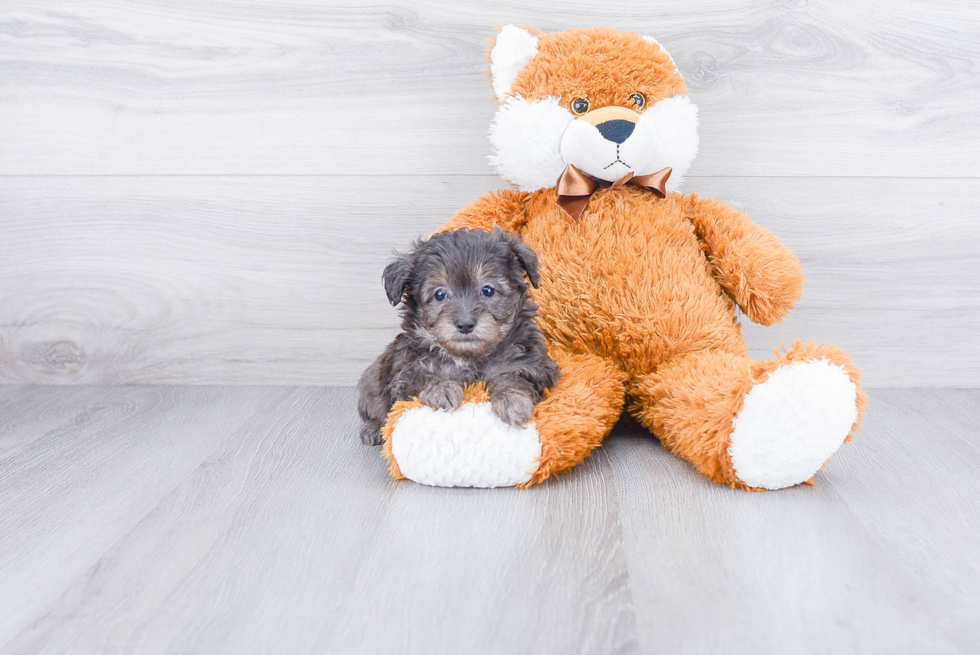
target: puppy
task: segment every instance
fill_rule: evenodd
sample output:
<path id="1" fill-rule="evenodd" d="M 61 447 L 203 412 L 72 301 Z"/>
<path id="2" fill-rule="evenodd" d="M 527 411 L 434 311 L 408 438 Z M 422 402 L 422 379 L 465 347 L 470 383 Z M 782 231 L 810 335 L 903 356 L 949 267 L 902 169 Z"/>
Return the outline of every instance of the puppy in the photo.
<path id="1" fill-rule="evenodd" d="M 416 398 L 430 407 L 452 411 L 462 403 L 465 385 L 480 381 L 486 382 L 493 413 L 506 424 L 517 427 L 525 425 L 546 389 L 556 384 L 559 374 L 558 365 L 547 355 L 542 333 L 533 320 L 538 307 L 528 300 L 524 273 L 536 289 L 538 282 L 538 264 L 535 252 L 516 237 L 497 229 L 491 232 L 465 229 L 435 234 L 426 241 L 417 241 L 412 251 L 396 259 L 384 269 L 383 280 L 388 299 L 395 306 L 401 305 L 402 331 L 360 378 L 358 410 L 363 423 L 360 434 L 363 444 L 382 444 L 381 429 L 394 402 Z"/>

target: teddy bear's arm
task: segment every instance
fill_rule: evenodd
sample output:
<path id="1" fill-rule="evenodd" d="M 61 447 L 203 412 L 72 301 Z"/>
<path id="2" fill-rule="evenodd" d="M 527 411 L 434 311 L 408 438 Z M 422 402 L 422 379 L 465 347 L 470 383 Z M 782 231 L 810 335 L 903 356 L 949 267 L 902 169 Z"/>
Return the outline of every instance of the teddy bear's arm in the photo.
<path id="1" fill-rule="evenodd" d="M 699 198 L 694 194 L 684 197 L 690 219 L 711 263 L 713 274 L 727 293 L 752 321 L 766 326 L 779 322 L 800 297 L 804 276 L 799 260 L 774 234 L 756 224 L 745 214 L 715 200 Z"/>
<path id="2" fill-rule="evenodd" d="M 517 231 L 523 223 L 525 201 L 529 193 L 510 190 L 500 190 L 483 195 L 458 212 L 446 223 L 436 230 L 437 232 L 464 228 L 478 229 L 488 231 L 498 226 L 509 231 Z"/>

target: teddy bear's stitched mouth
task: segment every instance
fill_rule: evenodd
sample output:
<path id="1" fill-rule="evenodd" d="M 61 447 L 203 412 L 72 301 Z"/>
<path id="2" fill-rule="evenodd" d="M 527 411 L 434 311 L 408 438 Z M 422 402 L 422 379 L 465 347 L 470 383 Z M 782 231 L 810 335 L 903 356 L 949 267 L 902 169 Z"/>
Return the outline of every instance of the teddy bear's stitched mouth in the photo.
<path id="1" fill-rule="evenodd" d="M 632 170 L 632 167 L 625 162 L 620 159 L 620 144 L 616 144 L 616 159 L 602 169 L 605 170 L 611 167 L 617 163 L 624 165 L 628 169 Z"/>
<path id="2" fill-rule="evenodd" d="M 614 165 L 618 163 L 621 164 L 630 169 L 632 169 L 632 167 L 627 164 L 619 159 L 618 157 L 617 159 L 612 162 L 608 165 L 603 168 L 603 170 L 607 169 Z"/>

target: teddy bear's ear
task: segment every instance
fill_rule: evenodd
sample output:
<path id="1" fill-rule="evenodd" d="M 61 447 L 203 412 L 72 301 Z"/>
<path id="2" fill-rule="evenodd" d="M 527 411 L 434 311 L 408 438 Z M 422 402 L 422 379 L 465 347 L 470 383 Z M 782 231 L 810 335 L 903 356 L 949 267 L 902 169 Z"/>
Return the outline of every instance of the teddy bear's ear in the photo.
<path id="1" fill-rule="evenodd" d="M 645 42 L 658 46 L 662 52 L 666 55 L 676 70 L 677 68 L 676 64 L 671 56 L 663 46 L 654 37 L 646 35 L 641 36 Z"/>
<path id="2" fill-rule="evenodd" d="M 531 58 L 537 54 L 538 37 L 532 34 L 527 30 L 507 23 L 497 34 L 489 55 L 492 86 L 498 99 L 501 100 L 510 93 L 511 87 L 521 70 Z"/>

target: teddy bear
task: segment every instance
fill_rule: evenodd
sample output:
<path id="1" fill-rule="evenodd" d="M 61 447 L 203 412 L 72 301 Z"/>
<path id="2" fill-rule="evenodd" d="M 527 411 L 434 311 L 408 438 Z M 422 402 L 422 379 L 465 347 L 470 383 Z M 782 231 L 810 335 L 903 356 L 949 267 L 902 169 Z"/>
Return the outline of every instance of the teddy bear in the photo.
<path id="1" fill-rule="evenodd" d="M 804 279 L 799 260 L 778 238 L 727 204 L 679 191 L 699 147 L 698 114 L 673 59 L 653 37 L 601 28 L 551 32 L 506 25 L 493 36 L 489 49 L 490 79 L 499 104 L 489 131 L 492 167 L 514 187 L 480 196 L 439 229 L 500 227 L 517 234 L 540 256 L 539 287 L 532 294 L 550 355 L 558 362 L 562 374 L 523 429 L 504 425 L 491 414 L 485 388 L 467 388 L 465 405 L 452 412 L 428 408 L 416 399 L 395 404 L 383 429 L 384 451 L 394 477 L 441 486 L 530 486 L 572 469 L 601 444 L 625 408 L 671 452 L 710 480 L 742 490 L 774 490 L 812 482 L 814 476 L 859 426 L 865 401 L 857 369 L 845 352 L 834 346 L 798 342 L 763 361 L 752 361 L 742 336 L 736 308 L 756 324 L 771 325 L 783 319 L 800 296 Z"/>

